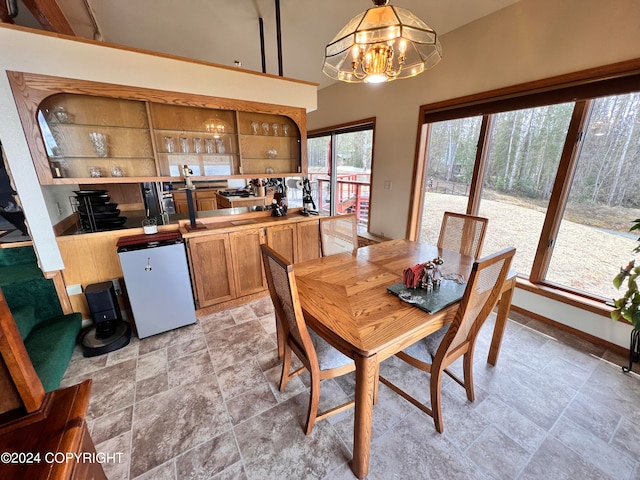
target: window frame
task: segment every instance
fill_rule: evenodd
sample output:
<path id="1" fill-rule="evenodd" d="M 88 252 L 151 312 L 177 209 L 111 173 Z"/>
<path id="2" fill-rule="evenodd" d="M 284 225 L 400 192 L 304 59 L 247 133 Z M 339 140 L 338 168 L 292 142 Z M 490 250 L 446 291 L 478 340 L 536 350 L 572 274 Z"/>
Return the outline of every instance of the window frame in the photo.
<path id="1" fill-rule="evenodd" d="M 347 123 L 311 130 L 307 132 L 307 139 L 327 136 L 331 137 L 331 211 L 333 216 L 335 213 L 335 197 L 334 193 L 337 187 L 337 179 L 335 173 L 336 164 L 335 157 L 336 153 L 333 147 L 336 142 L 336 135 L 367 130 L 372 129 L 371 169 L 369 189 L 370 189 L 369 206 L 367 214 L 367 232 L 369 231 L 370 217 L 372 209 L 374 164 L 375 158 L 376 117 L 368 118 Z"/>
<path id="2" fill-rule="evenodd" d="M 518 278 L 518 287 L 597 313 L 608 316 L 611 309 L 602 298 L 573 290 L 568 287 L 544 280 L 553 249 L 551 248 L 558 232 L 571 186 L 571 179 L 576 167 L 581 145 L 582 132 L 590 114 L 592 99 L 612 95 L 619 95 L 640 91 L 640 58 L 628 61 L 471 95 L 420 106 L 420 111 L 415 154 L 407 238 L 414 240 L 418 238 L 424 200 L 426 161 L 431 123 L 465 117 L 482 116 L 482 121 L 466 213 L 476 216 L 479 208 L 487 156 L 489 135 L 494 114 L 503 112 L 568 102 L 575 102 L 574 108 L 541 233 L 539 239 L 532 268 L 528 279 Z"/>

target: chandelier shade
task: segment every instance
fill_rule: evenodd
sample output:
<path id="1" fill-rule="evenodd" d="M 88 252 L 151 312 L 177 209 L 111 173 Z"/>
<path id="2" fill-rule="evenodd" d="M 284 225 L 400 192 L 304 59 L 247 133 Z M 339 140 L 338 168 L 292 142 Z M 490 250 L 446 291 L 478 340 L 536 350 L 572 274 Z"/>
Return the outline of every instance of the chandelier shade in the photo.
<path id="1" fill-rule="evenodd" d="M 324 73 L 334 79 L 350 83 L 378 83 L 415 76 L 437 64 L 442 59 L 442 49 L 435 31 L 407 9 L 389 5 L 387 0 L 374 0 L 375 6 L 356 16 L 342 29 L 326 47 L 323 68 Z"/>

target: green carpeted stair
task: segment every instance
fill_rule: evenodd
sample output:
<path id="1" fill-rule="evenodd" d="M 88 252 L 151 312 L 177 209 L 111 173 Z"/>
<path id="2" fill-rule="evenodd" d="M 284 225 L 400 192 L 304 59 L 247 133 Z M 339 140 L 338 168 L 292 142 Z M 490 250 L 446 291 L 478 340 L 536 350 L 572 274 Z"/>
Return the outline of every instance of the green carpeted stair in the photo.
<path id="1" fill-rule="evenodd" d="M 52 280 L 45 278 L 37 265 L 36 257 L 32 245 L 0 249 L 0 286 L 15 320 L 33 365 L 47 392 L 57 389 L 69 363 L 81 325 L 81 315 L 77 313 L 63 315 Z"/>

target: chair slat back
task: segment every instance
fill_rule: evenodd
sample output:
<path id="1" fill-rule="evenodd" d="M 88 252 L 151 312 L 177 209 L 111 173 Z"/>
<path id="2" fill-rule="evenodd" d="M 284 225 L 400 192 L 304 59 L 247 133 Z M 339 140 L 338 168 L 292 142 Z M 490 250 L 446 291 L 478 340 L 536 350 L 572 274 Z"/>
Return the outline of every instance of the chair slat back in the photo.
<path id="1" fill-rule="evenodd" d="M 507 276 L 512 259 L 515 253 L 515 248 L 507 248 L 475 262 L 466 288 L 455 318 L 445 336 L 436 354 L 436 359 L 445 357 L 467 342 L 473 343 L 483 323 L 495 307 L 499 298 L 502 286 Z"/>
<path id="2" fill-rule="evenodd" d="M 347 214 L 320 218 L 320 228 L 322 252 L 322 256 L 328 256 L 340 253 L 351 253 L 358 249 L 357 223 L 355 214 Z"/>
<path id="3" fill-rule="evenodd" d="M 303 313 L 299 301 L 293 266 L 283 257 L 265 244 L 261 245 L 264 266 L 270 295 L 276 311 L 276 319 L 281 322 L 285 338 L 291 338 L 299 349 L 311 360 L 317 362 L 315 350 L 305 323 Z"/>
<path id="4" fill-rule="evenodd" d="M 488 222 L 487 218 L 449 212 L 445 212 L 442 223 L 437 247 L 443 248 L 476 258 L 480 257 Z"/>

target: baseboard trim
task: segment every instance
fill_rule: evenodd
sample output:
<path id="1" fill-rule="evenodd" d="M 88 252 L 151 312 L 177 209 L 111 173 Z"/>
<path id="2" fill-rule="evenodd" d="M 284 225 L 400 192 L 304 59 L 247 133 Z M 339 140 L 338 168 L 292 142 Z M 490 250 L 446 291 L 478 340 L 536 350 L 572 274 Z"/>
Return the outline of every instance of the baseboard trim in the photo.
<path id="1" fill-rule="evenodd" d="M 520 313 L 529 317 L 558 329 L 569 333 L 581 339 L 605 348 L 615 353 L 626 356 L 629 356 L 629 349 L 615 344 L 603 339 L 574 328 L 548 318 L 520 307 L 512 305 L 511 310 L 515 312 Z"/>

